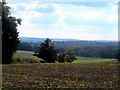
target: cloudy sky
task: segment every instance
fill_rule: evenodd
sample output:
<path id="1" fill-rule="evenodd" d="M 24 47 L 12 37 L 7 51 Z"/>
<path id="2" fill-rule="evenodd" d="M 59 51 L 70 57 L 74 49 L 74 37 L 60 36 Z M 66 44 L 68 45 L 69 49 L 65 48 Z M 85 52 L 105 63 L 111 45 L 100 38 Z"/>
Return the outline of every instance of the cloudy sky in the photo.
<path id="1" fill-rule="evenodd" d="M 68 38 L 84 40 L 117 40 L 118 38 L 118 3 L 116 2 L 41 2 L 38 0 L 23 0 L 25 1 L 21 0 L 19 2 L 14 0 L 7 0 L 8 2 L 8 4 L 11 8 L 11 14 L 16 17 L 22 19 L 22 26 L 21 24 L 18 28 L 20 38 L 21 37 L 30 37 L 49 38 Z"/>

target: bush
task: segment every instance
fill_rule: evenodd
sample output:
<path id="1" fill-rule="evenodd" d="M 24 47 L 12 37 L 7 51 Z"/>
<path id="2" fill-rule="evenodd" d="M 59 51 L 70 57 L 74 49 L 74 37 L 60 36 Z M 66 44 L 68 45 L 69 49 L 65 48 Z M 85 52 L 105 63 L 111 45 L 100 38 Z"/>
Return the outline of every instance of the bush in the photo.
<path id="1" fill-rule="evenodd" d="M 59 53 L 61 54 L 57 54 L 57 61 L 60 63 L 64 63 L 66 61 L 64 60 L 65 54 L 63 53 Z"/>
<path id="2" fill-rule="evenodd" d="M 68 49 L 63 53 L 57 54 L 57 58 L 58 62 L 62 63 L 65 62 L 73 62 L 74 60 L 78 60 L 77 59 L 74 54 L 73 50 L 69 49 Z"/>

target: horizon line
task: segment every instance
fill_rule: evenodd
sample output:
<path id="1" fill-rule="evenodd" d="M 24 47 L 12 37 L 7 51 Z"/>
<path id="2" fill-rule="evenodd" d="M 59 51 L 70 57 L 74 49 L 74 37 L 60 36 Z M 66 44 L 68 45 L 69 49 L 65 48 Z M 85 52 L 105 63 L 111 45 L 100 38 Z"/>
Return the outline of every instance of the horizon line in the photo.
<path id="1" fill-rule="evenodd" d="M 68 39 L 77 40 L 90 41 L 120 41 L 120 40 L 113 40 L 101 39 L 93 39 L 95 40 L 91 39 L 84 39 L 72 38 L 52 38 L 44 37 L 46 38 L 42 37 L 30 37 L 20 36 L 17 38 L 35 38 L 40 39 L 40 38 L 44 39 L 48 38 L 49 39 Z"/>

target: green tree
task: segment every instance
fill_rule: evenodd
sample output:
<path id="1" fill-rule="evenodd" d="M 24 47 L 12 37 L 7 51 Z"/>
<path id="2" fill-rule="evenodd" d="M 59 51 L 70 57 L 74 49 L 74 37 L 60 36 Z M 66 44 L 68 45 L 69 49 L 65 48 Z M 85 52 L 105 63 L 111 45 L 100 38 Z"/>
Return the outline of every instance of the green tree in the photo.
<path id="1" fill-rule="evenodd" d="M 76 58 L 72 49 L 68 49 L 65 51 L 65 55 L 64 60 L 67 62 L 74 62 L 72 61 L 77 60 L 77 58 Z"/>
<path id="2" fill-rule="evenodd" d="M 17 28 L 18 24 L 21 24 L 21 19 L 18 19 L 12 16 L 11 17 L 10 9 L 9 5 L 8 7 L 5 1 L 1 2 L 0 0 L 0 4 L 2 7 L 2 63 L 5 64 L 9 64 L 11 61 L 12 56 L 15 52 L 18 44 L 20 42 L 18 36 Z"/>
<path id="3" fill-rule="evenodd" d="M 56 51 L 53 44 L 52 44 L 50 39 L 46 39 L 43 43 L 40 44 L 39 51 L 37 52 L 35 52 L 34 56 L 36 56 L 42 59 L 46 62 L 50 63 L 54 63 L 56 59 Z"/>

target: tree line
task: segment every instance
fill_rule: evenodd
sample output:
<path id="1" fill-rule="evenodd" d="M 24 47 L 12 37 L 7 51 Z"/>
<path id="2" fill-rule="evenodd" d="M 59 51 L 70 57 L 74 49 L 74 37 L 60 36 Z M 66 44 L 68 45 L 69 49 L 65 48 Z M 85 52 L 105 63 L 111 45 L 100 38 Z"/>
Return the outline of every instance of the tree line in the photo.
<path id="1" fill-rule="evenodd" d="M 71 49 L 73 50 L 75 55 L 84 57 L 88 57 L 103 58 L 116 58 L 118 53 L 118 42 L 105 42 L 89 41 L 52 41 L 52 43 L 53 43 L 57 53 L 62 53 L 66 51 L 67 49 Z M 34 51 L 38 51 L 38 47 L 42 42 L 37 43 L 27 42 L 22 42 L 18 45 L 17 49 L 19 50 Z"/>

